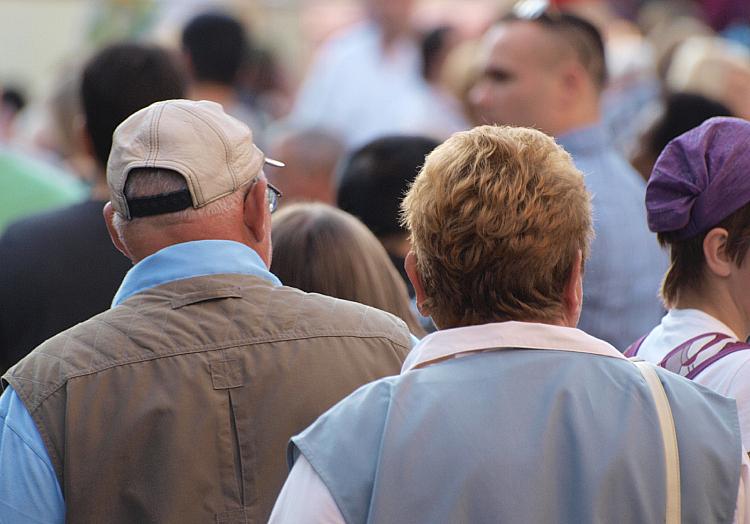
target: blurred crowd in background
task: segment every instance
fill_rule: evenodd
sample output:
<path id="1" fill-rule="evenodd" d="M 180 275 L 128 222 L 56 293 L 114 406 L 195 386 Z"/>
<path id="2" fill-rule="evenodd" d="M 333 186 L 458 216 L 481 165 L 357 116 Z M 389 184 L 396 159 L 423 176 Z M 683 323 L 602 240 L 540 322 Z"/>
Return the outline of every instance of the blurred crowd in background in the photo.
<path id="1" fill-rule="evenodd" d="M 97 234 L 103 251 L 69 263 L 90 275 L 107 272 L 88 294 L 97 296 L 85 310 L 65 318 L 76 307 L 57 303 L 58 311 L 47 311 L 50 327 L 46 331 L 35 323 L 14 354 L 14 342 L 2 341 L 9 356 L 6 367 L 49 336 L 106 308 L 129 264 L 112 247 L 97 217 L 108 196 L 103 170 L 111 142 L 106 131 L 121 118 L 106 100 L 114 94 L 129 96 L 122 74 L 136 86 L 153 88 L 154 79 L 138 75 L 140 65 L 114 50 L 108 61 L 122 61 L 123 74 L 91 73 L 94 86 L 89 111 L 98 116 L 111 113 L 98 132 L 80 97 L 86 85 L 82 67 L 109 45 L 135 42 L 164 50 L 176 71 L 174 97 L 214 100 L 252 129 L 256 144 L 287 167 L 266 169 L 269 180 L 284 192 L 283 204 L 311 201 L 338 207 L 360 219 L 377 238 L 395 267 L 387 269 L 412 296 L 410 325 L 416 334 L 432 329 L 429 319 L 419 319 L 402 262 L 410 246 L 398 218 L 398 202 L 428 152 L 453 133 L 486 123 L 525 123 L 497 121 L 474 89 L 482 75 L 482 36 L 515 5 L 505 0 L 423 0 L 174 2 L 149 0 L 69 3 L 67 9 L 78 14 L 54 22 L 53 2 L 6 2 L 0 5 L 0 24 L 12 38 L 23 25 L 23 36 L 3 47 L 8 59 L 0 69 L 0 232 L 19 219 L 78 201 L 86 208 L 86 221 L 45 233 L 47 240 L 78 235 L 89 245 Z M 712 116 L 727 115 L 750 118 L 750 3 L 744 0 L 562 0 L 552 2 L 526 0 L 522 6 L 530 17 L 564 8 L 591 22 L 604 36 L 607 63 L 601 118 L 617 149 L 646 180 L 658 155 L 669 140 Z M 7 230 L 2 240 L 4 291 L 10 294 L 32 264 L 38 269 L 43 251 L 34 251 L 27 221 Z M 303 221 L 291 210 L 282 218 L 291 224 L 285 229 L 297 234 L 338 217 L 330 210 L 312 207 Z M 17 303 L 13 318 L 0 321 L 0 332 L 23 332 L 18 326 L 30 313 Z M 381 297 L 372 304 L 408 317 L 398 299 Z M 46 271 L 61 296 L 65 296 L 57 258 Z M 53 303 L 49 290 L 28 300 L 39 319 L 39 302 Z M 357 295 L 318 289 L 344 298 L 373 303 Z M 79 297 L 87 294 L 78 280 L 71 281 Z M 291 273 L 281 280 L 294 286 Z M 353 291 L 372 287 L 354 284 Z"/>
<path id="2" fill-rule="evenodd" d="M 65 20 L 72 28 L 44 21 L 52 2 L 4 2 L 4 25 L 26 22 L 23 41 L 6 33 L 5 65 L 0 64 L 1 107 L 0 112 L 0 142 L 4 149 L 35 157 L 90 184 L 93 166 L 76 141 L 76 123 L 81 110 L 77 90 L 80 71 L 88 56 L 106 44 L 126 39 L 156 43 L 179 54 L 191 74 L 190 98 L 217 99 L 252 127 L 261 144 L 289 155 L 291 164 L 304 148 L 318 152 L 315 168 L 331 171 L 343 153 L 375 137 L 392 133 L 422 134 L 441 141 L 455 131 L 484 121 L 474 114 L 468 94 L 476 75 L 477 43 L 484 31 L 513 5 L 508 0 L 392 0 L 376 15 L 362 2 L 350 0 L 172 2 L 149 0 L 115 0 L 108 2 L 66 2 L 76 15 Z M 604 98 L 604 117 L 622 151 L 646 177 L 649 164 L 674 130 L 692 127 L 682 119 L 718 113 L 750 116 L 750 5 L 740 0 L 562 0 L 552 3 L 592 21 L 606 36 L 609 81 Z M 183 31 L 193 16 L 214 11 L 233 17 L 239 25 L 237 34 L 210 35 L 220 27 L 194 27 L 193 36 Z M 386 60 L 379 67 L 368 49 L 368 29 L 374 27 L 391 35 Z M 72 32 L 77 36 L 53 53 L 44 46 L 46 24 L 53 28 L 52 41 Z M 305 198 L 333 202 L 333 191 L 307 188 L 298 183 Z M 27 64 L 38 54 L 42 64 Z"/>

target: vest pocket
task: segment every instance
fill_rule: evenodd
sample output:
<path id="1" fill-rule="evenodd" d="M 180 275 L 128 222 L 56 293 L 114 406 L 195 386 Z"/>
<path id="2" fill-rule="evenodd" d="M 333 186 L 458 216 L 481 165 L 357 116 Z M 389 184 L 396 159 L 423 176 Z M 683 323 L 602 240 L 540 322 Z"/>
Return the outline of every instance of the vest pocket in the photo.
<path id="1" fill-rule="evenodd" d="M 255 522 L 252 516 L 251 508 L 239 508 L 241 509 L 227 511 L 216 515 L 216 524 L 252 524 Z"/>

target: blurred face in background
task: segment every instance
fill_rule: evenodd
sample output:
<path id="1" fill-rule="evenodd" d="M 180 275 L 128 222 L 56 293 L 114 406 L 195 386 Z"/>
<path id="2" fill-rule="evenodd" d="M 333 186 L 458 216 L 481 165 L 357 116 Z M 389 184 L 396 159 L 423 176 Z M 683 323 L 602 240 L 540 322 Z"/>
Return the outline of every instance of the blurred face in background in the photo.
<path id="1" fill-rule="evenodd" d="M 557 54 L 553 48 L 550 36 L 535 23 L 515 21 L 508 23 L 502 23 L 489 31 L 485 38 L 479 65 L 479 77 L 469 94 L 470 103 L 480 123 L 533 127 L 549 133 L 553 132 L 550 123 L 559 95 L 560 76 L 554 58 Z"/>
<path id="2" fill-rule="evenodd" d="M 388 33 L 400 33 L 409 30 L 413 9 L 415 4 L 415 0 L 365 0 L 365 7 L 370 17 L 374 20 Z"/>

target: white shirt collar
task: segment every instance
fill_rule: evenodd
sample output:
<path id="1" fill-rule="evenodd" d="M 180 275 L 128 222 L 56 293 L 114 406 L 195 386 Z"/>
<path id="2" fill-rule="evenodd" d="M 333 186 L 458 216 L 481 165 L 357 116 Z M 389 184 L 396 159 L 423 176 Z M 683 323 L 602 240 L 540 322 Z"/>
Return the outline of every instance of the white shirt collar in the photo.
<path id="1" fill-rule="evenodd" d="M 660 322 L 645 338 L 638 349 L 638 356 L 648 361 L 659 362 L 672 350 L 681 344 L 690 339 L 703 334 L 716 332 L 725 334 L 735 339 L 739 339 L 732 329 L 718 319 L 699 309 L 685 308 L 687 309 L 670 309 Z"/>
<path id="2" fill-rule="evenodd" d="M 684 331 L 686 325 L 694 326 L 696 334 L 711 332 L 718 332 L 726 334 L 734 338 L 739 339 L 735 332 L 723 322 L 702 310 L 686 308 L 688 309 L 672 309 L 662 318 L 662 325 L 670 329 L 674 324 Z"/>
<path id="3" fill-rule="evenodd" d="M 431 334 L 421 340 L 408 355 L 402 367 L 402 373 L 443 360 L 460 356 L 469 353 L 498 349 L 537 349 L 579 352 L 625 359 L 623 355 L 608 343 L 591 336 L 578 329 L 539 323 L 510 321 L 442 330 Z"/>

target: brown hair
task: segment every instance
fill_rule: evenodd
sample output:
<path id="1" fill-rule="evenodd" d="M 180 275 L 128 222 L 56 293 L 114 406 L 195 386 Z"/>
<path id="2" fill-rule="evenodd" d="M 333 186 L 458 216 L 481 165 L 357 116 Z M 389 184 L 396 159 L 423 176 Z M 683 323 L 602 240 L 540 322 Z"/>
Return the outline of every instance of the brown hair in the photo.
<path id="1" fill-rule="evenodd" d="M 483 126 L 455 134 L 428 156 L 425 165 L 402 203 L 403 221 L 409 230 L 426 299 L 424 304 L 440 329 L 505 320 L 552 320 L 561 317 L 562 295 L 578 251 L 586 258 L 593 233 L 590 198 L 585 188 L 582 174 L 575 168 L 569 155 L 548 136 L 534 129 Z"/>
<path id="2" fill-rule="evenodd" d="M 286 285 L 298 288 L 304 291 L 319 293 L 368 305 L 392 313 L 405 321 L 412 333 L 420 337 L 425 334 L 411 311 L 406 286 L 381 244 L 373 234 L 355 217 L 343 211 L 321 203 L 302 203 L 286 206 L 274 215 L 272 232 L 273 252 L 271 271 Z"/>
<path id="3" fill-rule="evenodd" d="M 662 299 L 667 307 L 674 307 L 682 290 L 690 289 L 696 292 L 700 292 L 703 284 L 703 279 L 706 262 L 703 250 L 703 244 L 706 236 L 710 230 L 717 228 L 724 228 L 728 234 L 725 249 L 727 255 L 738 267 L 743 264 L 745 255 L 750 245 L 750 203 L 748 203 L 708 230 L 691 238 L 683 240 L 676 240 L 673 233 L 657 233 L 657 239 L 662 246 L 669 247 L 670 253 L 670 266 L 662 282 L 661 293 Z"/>

